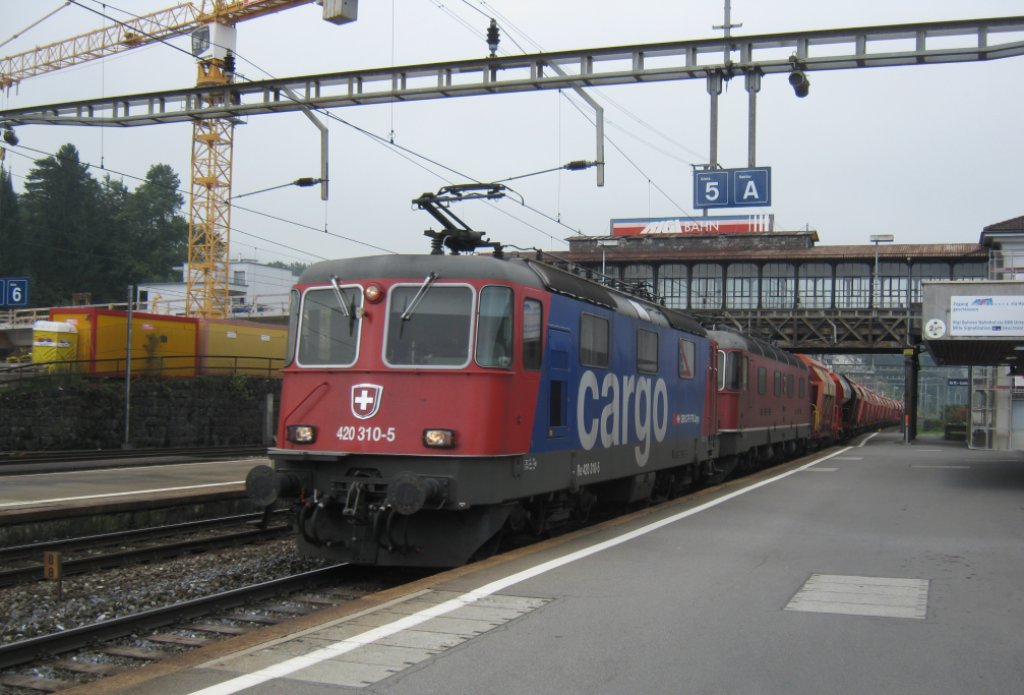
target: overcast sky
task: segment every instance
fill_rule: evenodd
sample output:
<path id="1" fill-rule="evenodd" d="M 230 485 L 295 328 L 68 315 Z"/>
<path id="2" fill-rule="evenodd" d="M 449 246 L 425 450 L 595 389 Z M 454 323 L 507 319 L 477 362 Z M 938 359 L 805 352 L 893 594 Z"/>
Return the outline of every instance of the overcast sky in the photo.
<path id="1" fill-rule="evenodd" d="M 816 229 L 823 245 L 868 243 L 869 234 L 891 233 L 902 243 L 976 242 L 983 226 L 1023 215 L 1024 57 L 980 63 L 814 72 L 809 97 L 797 100 L 783 75 L 766 76 L 758 98 L 757 165 L 773 167 L 773 206 L 776 230 Z M 232 217 L 231 256 L 290 262 L 428 249 L 422 233 L 434 220 L 409 204 L 415 196 L 451 183 L 502 179 L 595 157 L 593 127 L 566 95 L 554 91 L 336 109 L 341 118 L 451 169 L 413 158 L 330 119 L 331 200 L 321 203 L 317 188 L 286 188 L 244 198 L 237 203 L 288 221 L 236 209 Z M 503 30 L 500 54 L 531 52 L 720 37 L 724 0 L 634 0 L 629 3 L 586 0 L 361 0 L 357 22 L 339 27 L 323 21 L 315 4 L 238 24 L 238 72 L 255 79 L 482 57 L 487 51 L 484 36 L 489 17 L 497 14 Z M 703 79 L 590 90 L 606 109 L 606 186 L 597 188 L 593 171 L 549 173 L 512 183 L 534 212 L 512 202 L 462 204 L 456 213 L 492 239 L 523 247 L 566 250 L 564 239 L 576 233 L 605 235 L 611 218 L 694 216 L 692 167 L 709 159 L 709 101 Z M 732 0 L 733 34 L 742 35 L 1024 14 L 1021 0 Z M 65 142 L 75 143 L 83 159 L 118 176 L 143 176 L 153 163 L 170 163 L 188 190 L 191 126 L 157 125 L 122 129 L 27 125 L 16 130 L 23 148 L 14 148 L 4 161 L 20 191 L 38 153 L 26 148 L 53 153 Z M 0 99 L 0 109 L 192 86 L 195 82 L 194 60 L 180 51 L 158 44 L 27 80 Z M 235 130 L 233 189 L 239 195 L 319 174 L 319 133 L 301 113 L 255 116 Z M 64 4 L 63 0 L 4 1 L 0 57 L 103 27 L 103 17 L 72 4 L 30 30 L 28 25 Z M 747 96 L 741 77 L 728 84 L 720 102 L 719 161 L 723 167 L 747 166 Z M 123 19 L 117 8 L 141 14 L 172 6 L 172 0 L 106 2 L 106 13 Z M 76 0 L 101 12 L 100 2 Z M 171 43 L 188 49 L 187 36 Z"/>

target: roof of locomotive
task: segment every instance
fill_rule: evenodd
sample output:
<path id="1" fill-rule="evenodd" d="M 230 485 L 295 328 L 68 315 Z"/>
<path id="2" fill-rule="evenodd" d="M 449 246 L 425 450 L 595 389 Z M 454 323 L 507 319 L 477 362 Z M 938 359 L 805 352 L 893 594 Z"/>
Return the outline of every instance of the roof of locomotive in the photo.
<path id="1" fill-rule="evenodd" d="M 730 348 L 738 348 L 807 370 L 807 365 L 794 355 L 757 338 L 726 330 L 713 330 L 708 332 L 709 336 L 718 343 L 719 347 Z"/>
<path id="2" fill-rule="evenodd" d="M 433 271 L 442 279 L 450 278 L 496 280 L 523 284 L 543 290 L 541 280 L 524 263 L 501 260 L 488 256 L 460 255 L 399 255 L 395 254 L 325 261 L 310 266 L 299 278 L 299 284 L 316 283 L 327 283 L 335 276 L 342 282 L 350 280 L 412 278 L 421 279 Z"/>
<path id="3" fill-rule="evenodd" d="M 323 261 L 308 268 L 297 281 L 301 284 L 327 283 L 335 276 L 341 282 L 379 278 L 422 278 L 433 272 L 441 279 L 493 280 L 520 284 L 561 294 L 623 313 L 638 315 L 634 307 L 639 304 L 650 316 L 658 316 L 673 328 L 702 336 L 706 335 L 705 329 L 691 316 L 609 288 L 552 266 L 534 260 L 517 258 L 501 259 L 491 256 L 461 255 L 384 255 L 349 259 Z"/>

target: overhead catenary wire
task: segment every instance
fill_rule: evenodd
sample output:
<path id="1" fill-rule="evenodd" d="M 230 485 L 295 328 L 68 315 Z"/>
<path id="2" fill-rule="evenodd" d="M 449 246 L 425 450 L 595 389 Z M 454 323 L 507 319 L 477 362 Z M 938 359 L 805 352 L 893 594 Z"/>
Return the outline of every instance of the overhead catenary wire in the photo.
<path id="1" fill-rule="evenodd" d="M 468 0 L 461 0 L 462 3 L 484 16 L 492 16 L 500 18 L 507 37 L 510 30 L 518 34 L 538 52 L 544 52 L 543 47 L 509 19 L 484 0 L 477 0 L 478 4 L 488 9 L 490 14 L 475 6 Z M 648 184 L 657 190 L 688 219 L 696 219 L 691 212 L 677 202 L 642 169 L 612 138 L 605 136 L 605 140 L 626 159 L 629 164 L 642 176 Z M 604 94 L 599 94 L 600 98 L 608 102 L 637 122 L 674 145 L 699 157 L 702 155 L 673 140 Z M 586 110 L 565 91 L 559 89 L 559 94 L 568 101 L 595 128 L 596 124 Z M 527 53 L 518 42 L 510 38 L 522 52 Z M 429 0 L 439 6 L 438 0 Z M 465 27 L 467 22 L 460 21 Z M 508 54 L 503 49 L 502 54 Z M 622 126 L 616 126 L 623 130 Z M 560 218 L 554 221 L 560 222 Z"/>
<path id="2" fill-rule="evenodd" d="M 431 165 L 449 171 L 464 180 L 479 181 L 437 160 L 395 143 L 392 138 L 384 138 L 324 110 L 317 109 L 318 112 L 361 133 L 395 150 L 409 161 L 419 166 L 432 175 L 439 175 L 415 160 L 419 159 Z M 109 8 L 128 16 L 139 17 L 132 13 L 96 0 L 90 0 L 96 4 L 100 4 L 103 8 L 103 12 L 86 6 L 79 0 L 68 0 L 68 2 L 100 16 L 123 25 L 126 23 L 108 15 L 105 9 Z M 563 222 L 560 215 L 556 218 L 528 204 L 522 199 L 518 203 L 523 207 L 551 222 L 578 234 L 579 230 Z M 555 240 L 551 234 L 509 213 L 502 209 L 502 213 L 543 234 L 551 240 Z M 164 39 L 150 38 L 167 45 L 191 58 L 191 54 Z M 385 249 L 340 235 L 331 234 L 340 238 L 369 246 L 390 253 L 394 252 Z M 261 68 L 244 56 L 237 57 L 264 73 L 271 76 L 269 72 Z M 251 211 L 257 214 L 262 214 L 272 219 L 281 219 L 266 213 Z M 289 223 L 305 226 L 290 220 L 283 220 Z M 326 219 L 324 228 L 316 230 L 326 232 Z M 240 75 L 240 79 L 248 79 L 244 75 Z M 447 181 L 444 177 L 438 176 L 443 180 Z M 101 164 L 101 170 L 106 168 Z M 237 206 L 242 210 L 248 209 Z"/>
<path id="3" fill-rule="evenodd" d="M 34 28 L 67 7 L 71 2 L 71 0 L 66 0 L 64 4 L 56 8 L 37 20 L 33 22 L 23 29 L 15 33 L 11 36 L 0 43 L 0 47 L 1 47 L 20 37 L 28 31 Z"/>
<path id="4" fill-rule="evenodd" d="M 480 180 L 463 173 L 436 160 L 398 144 L 391 137 L 385 138 L 358 126 L 324 109 L 314 107 L 307 105 L 312 110 L 353 129 L 385 145 L 427 162 L 452 173 L 463 179 L 479 183 Z M 529 205 L 523 200 L 519 203 L 527 209 L 536 214 L 575 233 L 580 231 L 562 222 L 560 216 L 556 218 Z M 273 74 L 258 65 L 243 55 L 236 54 L 236 59 L 243 61 L 270 78 L 274 78 Z M 108 16 L 103 12 L 86 7 L 76 0 L 69 1 L 90 11 L 124 25 L 124 23 Z M 191 54 L 163 39 L 154 39 L 190 56 Z M 552 235 L 543 231 L 532 225 L 526 225 L 545 234 L 549 239 L 553 239 Z M 288 98 L 299 104 L 304 102 L 294 99 L 291 95 L 283 94 L 284 98 Z M 236 77 L 250 81 L 245 75 L 235 72 Z M 116 10 L 130 16 L 138 16 L 115 7 Z M 437 177 L 437 173 L 431 171 L 425 167 L 421 166 L 427 172 Z M 104 8 L 113 6 L 101 3 Z M 452 182 L 440 177 L 448 183 Z M 90 0 L 98 3 L 100 0 Z M 493 207 L 493 203 L 487 203 Z M 507 210 L 504 214 L 508 215 Z"/>
<path id="5" fill-rule="evenodd" d="M 238 205 L 232 205 L 233 208 L 301 228 L 320 233 L 325 233 L 323 229 L 284 218 L 269 213 Z M 264 238 L 249 232 L 233 227 L 231 231 L 240 233 L 320 260 L 327 260 L 323 256 L 289 246 L 285 244 Z M 123 177 L 143 182 L 148 182 L 147 178 L 108 168 L 103 169 L 92 163 L 80 160 L 79 163 L 87 167 Z M 388 253 L 396 253 L 396 252 L 341 235 L 326 232 L 331 236 L 355 243 L 364 245 Z M 24 145 L 19 145 L 17 150 L 27 150 L 50 157 L 57 158 L 57 154 Z M 30 156 L 16 150 L 8 150 L 15 154 L 31 160 Z M 187 196 L 189 192 L 179 188 L 174 188 L 175 192 Z M 28 178 L 18 175 L 19 178 Z"/>

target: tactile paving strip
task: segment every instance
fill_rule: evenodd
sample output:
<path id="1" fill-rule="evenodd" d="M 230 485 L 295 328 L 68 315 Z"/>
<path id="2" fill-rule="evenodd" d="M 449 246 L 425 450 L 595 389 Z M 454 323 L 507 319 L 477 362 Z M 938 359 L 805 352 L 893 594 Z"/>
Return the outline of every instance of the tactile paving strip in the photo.
<path id="1" fill-rule="evenodd" d="M 927 618 L 927 608 L 929 581 L 920 579 L 813 574 L 787 605 L 785 610 L 853 615 L 921 619 Z"/>
<path id="2" fill-rule="evenodd" d="M 310 658 L 308 665 L 289 674 L 286 678 L 321 684 L 352 687 L 366 687 L 477 636 L 509 622 L 546 604 L 551 599 L 544 599 L 493 594 L 404 630 L 327 658 Z M 287 660 L 303 659 L 305 655 L 336 645 L 349 646 L 367 632 L 410 616 L 458 597 L 459 593 L 431 590 L 378 610 L 355 616 L 277 643 L 263 649 L 224 659 L 209 665 L 213 669 L 239 674 L 248 674 Z"/>

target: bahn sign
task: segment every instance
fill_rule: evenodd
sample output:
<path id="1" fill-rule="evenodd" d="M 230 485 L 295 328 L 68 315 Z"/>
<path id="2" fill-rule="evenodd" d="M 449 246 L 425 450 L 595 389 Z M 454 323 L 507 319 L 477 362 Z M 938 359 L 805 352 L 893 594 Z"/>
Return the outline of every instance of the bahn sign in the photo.
<path id="1" fill-rule="evenodd" d="M 767 232 L 773 231 L 773 215 L 735 215 L 731 216 L 640 218 L 611 219 L 611 236 L 618 237 L 640 235 L 710 235 Z"/>
<path id="2" fill-rule="evenodd" d="M 695 209 L 746 207 L 766 207 L 771 205 L 771 167 L 756 167 L 739 169 L 713 169 L 694 173 L 694 205 Z"/>

